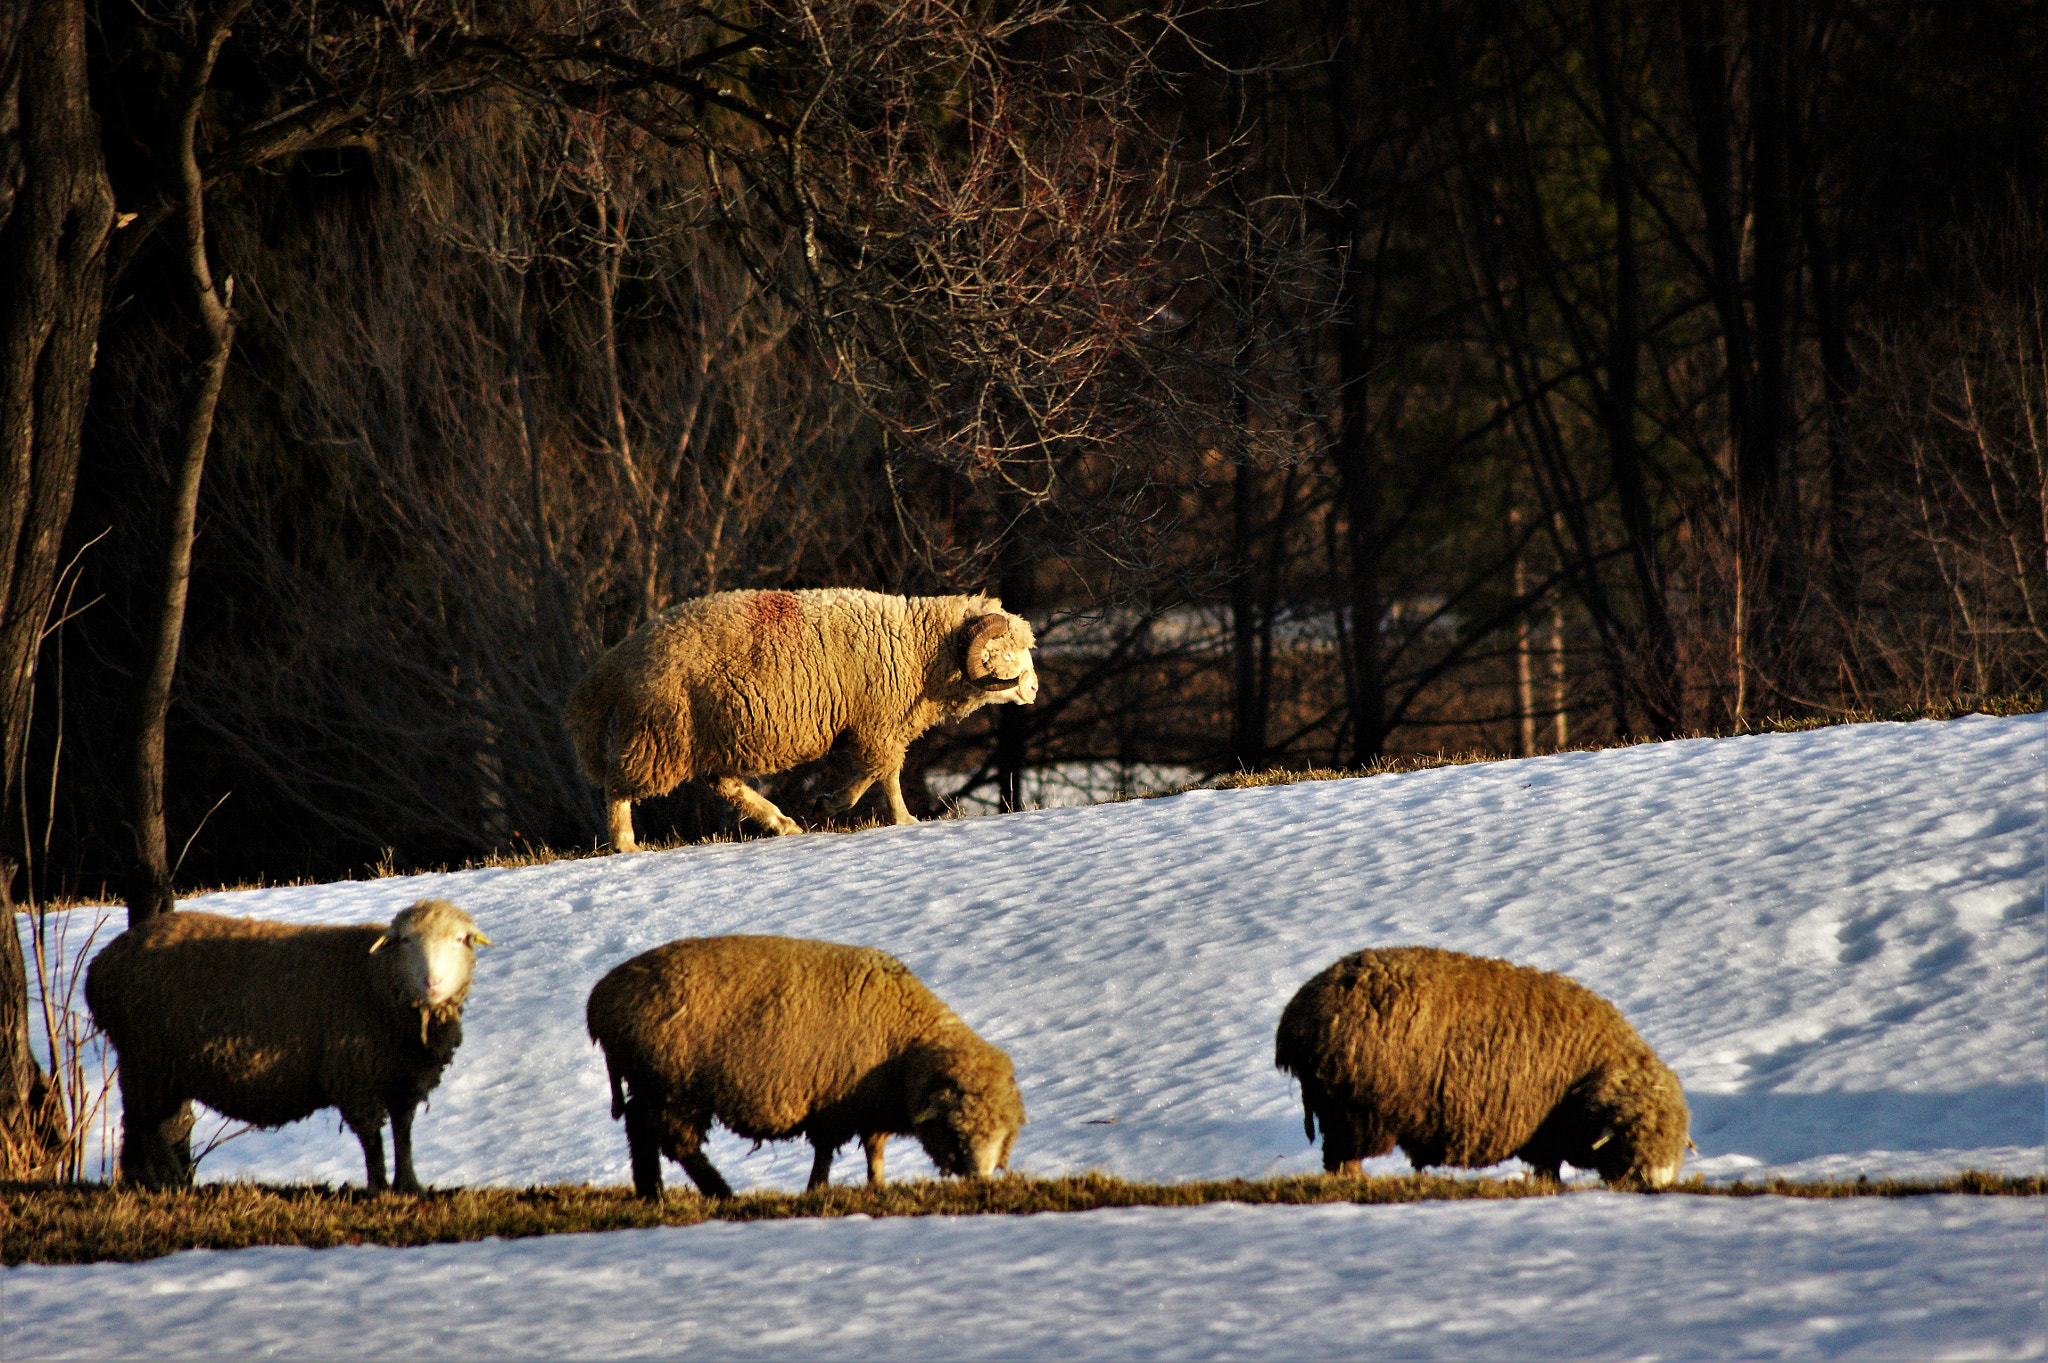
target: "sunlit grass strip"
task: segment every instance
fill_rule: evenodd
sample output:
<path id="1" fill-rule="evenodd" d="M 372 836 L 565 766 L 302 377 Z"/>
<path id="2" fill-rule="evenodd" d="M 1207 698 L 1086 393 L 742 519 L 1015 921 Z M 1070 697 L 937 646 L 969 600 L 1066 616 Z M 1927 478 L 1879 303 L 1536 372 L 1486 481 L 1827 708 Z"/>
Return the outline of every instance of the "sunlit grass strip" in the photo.
<path id="1" fill-rule="evenodd" d="M 1854 724 L 1932 720 L 1944 721 L 1975 714 L 2008 717 L 2037 713 L 2048 707 L 2048 697 L 2037 691 L 2002 696 L 1966 699 L 1915 706 L 1847 711 L 1835 714 L 1764 718 L 1745 725 L 1737 732 L 1692 730 L 1674 737 L 1679 740 L 1766 733 L 1795 733 Z M 1456 766 L 1516 760 L 1515 754 L 1474 750 L 1428 754 L 1390 754 L 1358 768 L 1273 769 L 1227 774 L 1168 791 L 1133 798 L 1156 798 L 1199 790 L 1227 790 L 1399 774 Z M 1668 741 L 1647 736 L 1618 741 L 1574 744 L 1566 752 L 1598 752 Z"/>
<path id="2" fill-rule="evenodd" d="M 187 1193 L 155 1194 L 101 1186 L 0 1184 L 0 1262 L 7 1264 L 146 1260 L 190 1248 L 228 1249 L 272 1245 L 321 1248 L 359 1243 L 398 1247 L 566 1233 L 693 1225 L 711 1220 L 747 1221 L 856 1216 L 1011 1215 L 1214 1204 L 1377 1204 L 1546 1197 L 1580 1192 L 1534 1181 L 1424 1175 L 1344 1179 L 1319 1176 L 1143 1185 L 1090 1174 L 1068 1178 L 906 1182 L 871 1191 L 865 1187 L 837 1187 L 804 1194 L 753 1193 L 720 1203 L 676 1189 L 657 1207 L 642 1203 L 626 1188 L 568 1184 L 524 1189 L 456 1189 L 413 1197 L 306 1186 L 208 1185 Z M 1848 1198 L 1953 1194 L 2041 1196 L 2048 1179 L 1969 1172 L 1934 1181 L 1877 1180 L 1708 1184 L 1698 1178 L 1652 1196 Z"/>

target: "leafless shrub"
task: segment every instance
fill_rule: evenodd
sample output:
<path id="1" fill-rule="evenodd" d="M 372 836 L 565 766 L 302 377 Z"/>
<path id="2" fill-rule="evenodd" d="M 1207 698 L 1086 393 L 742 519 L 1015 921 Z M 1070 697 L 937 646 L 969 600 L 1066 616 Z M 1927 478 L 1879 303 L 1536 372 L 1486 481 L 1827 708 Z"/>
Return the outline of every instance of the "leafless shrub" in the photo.
<path id="1" fill-rule="evenodd" d="M 1914 703 L 2039 689 L 2048 672 L 2048 383 L 2048 226 L 2030 212 L 2018 211 L 2002 223 L 1982 229 L 1958 252 L 1948 294 L 1926 316 L 1884 328 L 1873 348 L 1865 391 L 1850 420 L 1863 445 L 1855 559 L 1860 571 L 1852 606 L 1844 685 L 1861 703 Z"/>
<path id="2" fill-rule="evenodd" d="M 84 909 L 68 912 L 30 907 L 28 1001 L 41 1025 L 42 1059 L 47 1060 L 48 1101 L 55 1109 L 48 1127 L 60 1137 L 31 1160 L 21 1149 L 0 1149 L 0 1166 L 65 1182 L 105 1181 L 111 1172 L 115 1143 L 112 1136 L 110 1099 L 117 1075 L 105 1036 L 92 1023 L 84 1007 L 82 993 L 85 968 L 112 915 L 105 909 Z M 88 916 L 92 923 L 79 941 L 77 919 Z M 17 925 L 9 920 L 5 930 L 14 931 Z"/>

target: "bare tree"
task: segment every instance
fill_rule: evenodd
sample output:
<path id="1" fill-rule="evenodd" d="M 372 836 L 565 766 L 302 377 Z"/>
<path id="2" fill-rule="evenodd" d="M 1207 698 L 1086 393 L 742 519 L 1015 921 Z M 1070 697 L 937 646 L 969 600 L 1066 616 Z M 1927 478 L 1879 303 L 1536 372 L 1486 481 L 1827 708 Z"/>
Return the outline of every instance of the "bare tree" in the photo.
<path id="1" fill-rule="evenodd" d="M 44 1077 L 27 1046 L 26 973 L 7 883 L 27 838 L 22 800 L 35 668 L 57 587 L 60 548 L 74 493 L 104 283 L 106 238 L 114 222 L 114 202 L 99 149 L 97 122 L 88 104 L 85 13 L 78 0 L 36 0 L 10 7 L 0 25 L 0 551 L 0 827 L 0 848 L 15 847 L 17 855 L 0 857 L 0 1171 L 16 1177 L 34 1174 L 61 1143 Z"/>

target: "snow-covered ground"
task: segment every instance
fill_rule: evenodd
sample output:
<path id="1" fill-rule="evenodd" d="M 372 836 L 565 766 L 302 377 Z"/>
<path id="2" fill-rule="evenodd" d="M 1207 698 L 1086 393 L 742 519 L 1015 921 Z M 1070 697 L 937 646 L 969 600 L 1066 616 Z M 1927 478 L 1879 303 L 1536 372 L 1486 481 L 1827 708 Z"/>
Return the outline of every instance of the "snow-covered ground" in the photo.
<path id="1" fill-rule="evenodd" d="M 1713 1179 L 2043 1171 L 2048 1162 L 2048 949 L 2043 907 L 2048 724 L 2038 715 L 1693 741 L 1431 771 L 557 864 L 207 897 L 190 906 L 299 921 L 378 920 L 424 894 L 454 898 L 501 944 L 481 958 L 464 1047 L 416 1132 L 421 1177 L 439 1183 L 627 1182 L 626 1150 L 580 1018 L 587 988 L 618 959 L 678 936 L 756 930 L 871 944 L 894 952 L 1014 1061 L 1031 1117 L 1016 1150 L 1022 1170 L 1167 1180 L 1313 1170 L 1293 1091 L 1271 1064 L 1271 1030 L 1290 992 L 1333 957 L 1366 944 L 1430 943 L 1566 971 L 1614 1001 L 1685 1082 L 1701 1154 L 1686 1169 Z M 2048 1352 L 2048 1201 L 1954 1197 L 1840 1204 L 1583 1193 L 1513 1204 L 1120 1211 L 1063 1216 L 727 1225 L 422 1249 L 191 1253 L 144 1265 L 15 1268 L 0 1276 L 0 1354 L 323 1353 L 1110 1356 L 2037 1356 Z M 330 1116 L 230 1142 L 204 1163 L 203 1177 L 359 1182 L 361 1152 Z M 709 1152 L 736 1186 L 801 1187 L 808 1147 L 762 1148 L 722 1135 Z M 913 1141 L 896 1141 L 892 1175 L 930 1174 Z"/>

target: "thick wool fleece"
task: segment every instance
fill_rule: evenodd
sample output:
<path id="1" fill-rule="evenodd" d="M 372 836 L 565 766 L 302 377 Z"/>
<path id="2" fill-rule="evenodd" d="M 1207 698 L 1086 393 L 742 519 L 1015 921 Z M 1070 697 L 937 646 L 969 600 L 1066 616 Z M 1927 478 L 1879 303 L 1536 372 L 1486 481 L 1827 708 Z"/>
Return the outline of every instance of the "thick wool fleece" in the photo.
<path id="1" fill-rule="evenodd" d="M 364 1144 L 369 1184 L 384 1184 L 380 1125 L 393 1117 L 401 1188 L 411 1181 L 409 1127 L 412 1110 L 435 1087 L 462 1039 L 461 1011 L 469 986 L 432 1010 L 412 1002 L 400 980 L 398 952 L 370 950 L 387 930 L 380 926 L 298 926 L 189 911 L 159 915 L 121 934 L 96 957 L 86 975 L 87 1006 L 118 1052 L 124 1112 L 123 1173 L 153 1187 L 189 1181 L 190 1172 L 161 1143 L 157 1129 L 189 1099 L 201 1102 L 230 1118 L 268 1128 L 288 1123 L 335 1106 Z M 425 901 L 410 911 L 415 931 L 475 932 L 469 915 L 443 901 Z"/>
<path id="2" fill-rule="evenodd" d="M 974 1173 L 974 1150 L 999 1137 L 1002 1164 L 1025 1116 L 1010 1061 L 1002 1051 L 979 1038 L 896 959 L 875 949 L 772 936 L 725 936 L 677 941 L 627 960 L 600 980 L 587 1001 L 588 1031 L 605 1052 L 612 1087 L 614 1116 L 626 1116 L 637 1186 L 645 1197 L 660 1192 L 658 1152 L 678 1161 L 707 1194 L 730 1193 L 700 1149 L 713 1120 L 752 1140 L 807 1138 L 817 1151 L 812 1187 L 825 1181 L 832 1152 L 855 1135 L 869 1144 L 871 1181 L 881 1181 L 880 1138 L 914 1133 L 944 1172 Z"/>
<path id="3" fill-rule="evenodd" d="M 1424 946 L 1362 950 L 1339 960 L 1303 985 L 1283 1011 L 1276 1040 L 1276 1064 L 1300 1079 L 1308 1135 L 1322 1124 L 1325 1168 L 1335 1171 L 1400 1146 L 1415 1166 L 1482 1167 L 1515 1155 L 1553 1178 L 1562 1162 L 1599 1170 L 1608 1181 L 1666 1182 L 1684 1153 L 1689 1115 L 1677 1079 L 1612 1005 L 1566 976 Z"/>
<path id="4" fill-rule="evenodd" d="M 888 780 L 897 821 L 908 820 L 894 786 L 908 744 L 940 721 L 956 720 L 992 700 L 1032 700 L 1037 691 L 1028 653 L 1035 641 L 1027 621 L 1003 613 L 999 600 L 979 595 L 907 598 L 847 588 L 800 591 L 732 591 L 686 601 L 654 617 L 604 655 L 571 693 L 563 716 L 585 772 L 615 803 L 666 793 L 686 778 L 704 778 L 749 816 L 781 831 L 793 831 L 773 805 L 735 790 L 739 778 L 783 771 L 825 755 L 842 733 L 860 775 L 854 798 L 874 780 Z M 976 664 L 1021 682 L 1008 692 L 975 685 L 967 676 L 971 625 L 985 615 L 1006 616 L 1005 633 L 978 642 Z"/>

